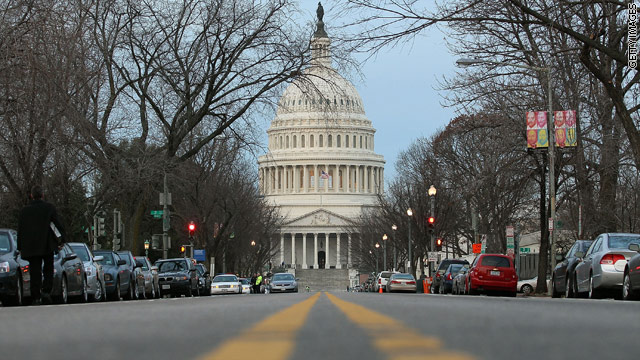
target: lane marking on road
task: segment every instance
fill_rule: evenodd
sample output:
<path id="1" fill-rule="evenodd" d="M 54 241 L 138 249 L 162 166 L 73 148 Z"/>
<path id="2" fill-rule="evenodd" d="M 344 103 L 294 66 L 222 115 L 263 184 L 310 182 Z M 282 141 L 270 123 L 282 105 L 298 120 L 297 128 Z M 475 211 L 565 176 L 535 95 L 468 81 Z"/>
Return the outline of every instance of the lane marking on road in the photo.
<path id="1" fill-rule="evenodd" d="M 434 360 L 438 359 L 457 360 L 472 360 L 477 358 L 465 353 L 451 351 L 444 348 L 442 342 L 437 338 L 424 335 L 387 316 L 353 303 L 342 300 L 331 294 L 324 292 L 331 302 L 337 307 L 354 323 L 365 330 L 373 339 L 373 343 L 376 348 L 386 354 L 388 359 L 397 360 Z"/>
<path id="2" fill-rule="evenodd" d="M 284 360 L 290 357 L 295 347 L 295 335 L 304 324 L 312 307 L 320 296 L 319 292 L 306 300 L 288 307 L 272 315 L 235 337 L 223 343 L 215 350 L 197 359 L 202 360 L 221 360 L 246 359 L 256 355 L 262 360 Z"/>

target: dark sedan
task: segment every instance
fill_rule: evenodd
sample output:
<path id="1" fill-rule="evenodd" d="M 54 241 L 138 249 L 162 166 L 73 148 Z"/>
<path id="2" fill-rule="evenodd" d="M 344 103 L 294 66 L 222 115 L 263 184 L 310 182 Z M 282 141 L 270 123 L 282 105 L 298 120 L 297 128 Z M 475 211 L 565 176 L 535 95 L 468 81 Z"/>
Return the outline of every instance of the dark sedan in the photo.
<path id="1" fill-rule="evenodd" d="M 187 298 L 198 294 L 198 282 L 197 271 L 192 261 L 186 258 L 175 258 L 171 259 L 158 260 L 155 264 L 158 268 L 158 273 L 159 283 L 161 291 L 161 295 L 180 296 L 184 294 Z"/>
<path id="2" fill-rule="evenodd" d="M 126 262 L 119 257 L 115 252 L 107 250 L 101 250 L 97 251 L 94 251 L 94 255 L 104 257 L 99 262 L 102 266 L 104 273 L 105 287 L 105 291 L 108 299 L 118 301 L 124 296 L 132 297 L 132 292 L 133 286 L 130 285 L 131 281 L 131 276 L 129 268 L 126 266 Z"/>
<path id="3" fill-rule="evenodd" d="M 577 240 L 564 257 L 562 255 L 558 255 L 558 260 L 562 260 L 556 266 L 552 275 L 551 287 L 552 297 L 559 297 L 563 293 L 567 298 L 571 298 L 575 296 L 575 284 L 573 284 L 574 274 L 575 269 L 582 259 L 576 255 L 585 254 L 594 240 Z"/>
<path id="4" fill-rule="evenodd" d="M 28 262 L 22 258 L 17 250 L 17 231 L 9 229 L 0 229 L 0 300 L 3 305 L 22 305 L 24 297 L 30 297 L 30 280 L 28 268 L 29 268 Z"/>
<path id="5" fill-rule="evenodd" d="M 624 300 L 638 300 L 640 297 L 640 245 L 634 243 L 629 245 L 628 249 L 634 251 L 639 252 L 639 254 L 634 255 L 628 262 L 624 271 L 623 285 L 622 296 Z"/>
<path id="6" fill-rule="evenodd" d="M 54 257 L 54 271 L 53 286 L 51 294 L 52 299 L 57 303 L 67 304 L 69 297 L 76 296 L 81 302 L 88 302 L 88 290 L 87 281 L 84 268 L 84 263 L 77 255 L 68 244 L 64 244 Z"/>
<path id="7" fill-rule="evenodd" d="M 143 273 L 140 267 L 136 262 L 134 257 L 131 251 L 118 251 L 116 252 L 120 257 L 121 259 L 125 260 L 127 266 L 131 274 L 132 293 L 127 295 L 125 298 L 127 300 L 137 300 L 144 297 L 145 291 L 145 278 Z"/>

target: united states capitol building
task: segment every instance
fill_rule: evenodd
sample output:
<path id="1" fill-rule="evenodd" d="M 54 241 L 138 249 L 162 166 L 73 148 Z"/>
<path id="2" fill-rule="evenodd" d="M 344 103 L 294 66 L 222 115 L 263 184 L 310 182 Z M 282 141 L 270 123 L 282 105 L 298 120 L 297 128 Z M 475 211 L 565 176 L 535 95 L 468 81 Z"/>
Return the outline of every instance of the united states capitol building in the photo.
<path id="1" fill-rule="evenodd" d="M 374 152 L 375 140 L 375 129 L 366 117 L 362 101 L 354 86 L 333 68 L 330 48 L 331 42 L 325 30 L 320 7 L 317 28 L 311 41 L 312 60 L 304 75 L 292 82 L 284 92 L 279 102 L 276 115 L 268 131 L 268 153 L 258 158 L 260 189 L 267 200 L 278 208 L 284 218 L 280 233 L 280 243 L 273 264 L 283 264 L 289 268 L 304 271 L 308 269 L 351 269 L 353 263 L 351 251 L 353 241 L 357 240 L 358 235 L 349 232 L 350 222 L 358 217 L 365 208 L 377 206 L 377 197 L 384 192 L 384 158 Z"/>

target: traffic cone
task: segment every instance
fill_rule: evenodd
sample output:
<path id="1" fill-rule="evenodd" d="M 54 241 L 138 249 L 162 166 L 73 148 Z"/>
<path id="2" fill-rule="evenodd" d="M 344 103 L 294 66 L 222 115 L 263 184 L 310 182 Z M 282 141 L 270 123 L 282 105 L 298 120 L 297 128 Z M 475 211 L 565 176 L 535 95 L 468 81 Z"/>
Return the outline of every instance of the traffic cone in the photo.
<path id="1" fill-rule="evenodd" d="M 382 294 L 383 292 L 383 290 L 381 286 L 379 288 L 379 293 Z"/>

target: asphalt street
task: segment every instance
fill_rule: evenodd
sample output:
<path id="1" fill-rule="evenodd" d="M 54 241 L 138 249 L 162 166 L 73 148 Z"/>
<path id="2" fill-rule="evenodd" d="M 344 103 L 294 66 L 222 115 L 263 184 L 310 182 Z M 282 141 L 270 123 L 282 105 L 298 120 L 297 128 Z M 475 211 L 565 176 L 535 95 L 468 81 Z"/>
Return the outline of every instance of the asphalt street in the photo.
<path id="1" fill-rule="evenodd" d="M 0 308 L 0 359 L 114 359 L 118 358 L 147 359 L 272 359 L 276 360 L 291 359 L 548 359 L 633 359 L 640 355 L 640 343 L 637 338 L 640 327 L 640 302 L 575 299 L 475 297 L 427 294 L 327 293 L 313 293 L 240 295 L 81 304 Z"/>

